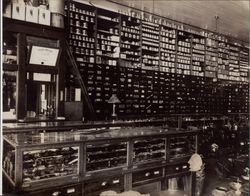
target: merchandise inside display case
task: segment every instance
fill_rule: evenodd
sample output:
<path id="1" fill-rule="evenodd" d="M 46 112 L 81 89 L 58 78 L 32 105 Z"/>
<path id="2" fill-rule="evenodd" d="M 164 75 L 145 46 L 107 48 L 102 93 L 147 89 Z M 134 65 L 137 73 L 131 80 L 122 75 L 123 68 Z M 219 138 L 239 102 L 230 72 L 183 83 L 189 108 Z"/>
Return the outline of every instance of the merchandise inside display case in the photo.
<path id="1" fill-rule="evenodd" d="M 138 140 L 134 141 L 134 147 L 133 162 L 139 164 L 144 163 L 148 161 L 157 160 L 165 160 L 166 158 L 166 153 L 165 155 L 166 150 L 165 150 L 166 148 L 165 143 L 166 145 L 166 141 L 165 139 L 157 138 L 151 138 L 153 139 L 142 140 Z"/>
<path id="2" fill-rule="evenodd" d="M 4 134 L 4 149 L 6 149 L 4 156 L 4 169 L 6 174 L 6 178 L 13 181 L 12 186 L 17 188 L 23 195 L 29 192 L 36 193 L 43 188 L 48 188 L 53 189 L 53 187 L 68 186 L 75 183 L 83 183 L 83 192 L 87 195 L 99 195 L 101 191 L 104 191 L 112 187 L 119 191 L 127 190 L 132 187 L 139 187 L 143 184 L 145 185 L 155 182 L 160 183 L 164 181 L 165 176 L 179 175 L 184 173 L 189 176 L 191 175 L 187 161 L 191 154 L 198 149 L 189 148 L 187 140 L 192 139 L 197 143 L 197 131 L 179 130 L 156 126 L 154 127 L 129 127 L 76 129 L 69 131 L 51 131 L 47 132 L 45 127 L 43 132 L 15 133 Z M 175 157 L 179 165 L 172 162 L 172 157 L 167 155 L 173 150 L 167 146 L 167 141 L 171 141 L 171 145 L 179 145 L 182 140 L 186 141 L 181 146 L 186 149 L 182 153 L 182 157 Z M 183 157 L 187 158 L 184 161 Z"/>
<path id="3" fill-rule="evenodd" d="M 86 169 L 88 171 L 92 171 L 110 168 L 120 167 L 122 166 L 126 166 L 127 160 L 127 142 L 118 142 L 120 143 L 102 144 L 87 144 L 87 150 L 86 154 L 87 158 Z"/>
<path id="4" fill-rule="evenodd" d="M 3 146 L 4 146 L 3 151 L 3 171 L 9 178 L 11 182 L 15 182 L 15 160 L 16 152 L 15 147 L 9 144 L 8 142 L 4 141 Z"/>
<path id="5" fill-rule="evenodd" d="M 170 138 L 169 143 L 170 153 L 169 155 L 171 160 L 173 161 L 174 159 L 187 157 L 192 155 L 195 151 L 196 147 L 196 141 L 195 136 L 182 136 L 184 137 L 180 137 Z"/>
<path id="6" fill-rule="evenodd" d="M 66 176 L 74 174 L 78 174 L 79 162 L 79 157 L 78 155 L 79 151 L 79 147 L 73 147 L 66 147 L 46 149 L 42 150 L 38 150 L 24 151 L 23 154 L 23 183 L 27 183 L 39 180 L 46 179 L 63 176 Z"/>

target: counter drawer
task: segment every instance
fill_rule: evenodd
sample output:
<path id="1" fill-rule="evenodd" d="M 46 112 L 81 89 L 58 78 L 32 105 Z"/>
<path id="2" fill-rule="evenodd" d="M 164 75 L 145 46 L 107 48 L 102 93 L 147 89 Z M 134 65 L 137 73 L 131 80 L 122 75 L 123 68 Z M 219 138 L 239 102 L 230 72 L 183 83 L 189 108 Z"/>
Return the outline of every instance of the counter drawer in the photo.
<path id="1" fill-rule="evenodd" d="M 132 174 L 132 183 L 135 184 L 133 183 L 149 180 L 156 179 L 160 177 L 163 177 L 163 168 L 160 167 L 160 168 L 149 169 L 141 171 L 135 172 Z"/>
<path id="2" fill-rule="evenodd" d="M 182 172 L 189 171 L 189 164 L 187 163 L 183 163 L 179 164 L 166 166 L 166 172 L 167 176 L 169 174 L 178 173 Z"/>
<path id="3" fill-rule="evenodd" d="M 78 185 L 73 185 L 65 187 L 51 188 L 52 189 L 38 191 L 30 192 L 29 194 L 25 193 L 24 195 L 29 196 L 61 196 L 81 196 L 82 194 L 82 185 L 80 184 L 76 184 Z"/>
<path id="4" fill-rule="evenodd" d="M 84 191 L 86 196 L 99 196 L 100 193 L 104 191 L 111 190 L 117 191 L 118 192 L 122 192 L 124 189 L 124 176 L 115 176 L 117 177 L 112 177 L 95 180 L 91 180 L 87 182 L 84 183 Z"/>

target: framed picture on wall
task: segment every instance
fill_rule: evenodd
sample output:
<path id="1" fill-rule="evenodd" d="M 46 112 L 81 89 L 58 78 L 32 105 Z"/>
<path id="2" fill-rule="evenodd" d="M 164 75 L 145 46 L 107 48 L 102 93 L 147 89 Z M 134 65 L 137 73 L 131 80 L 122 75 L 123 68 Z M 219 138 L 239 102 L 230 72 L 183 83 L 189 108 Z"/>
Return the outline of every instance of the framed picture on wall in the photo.
<path id="1" fill-rule="evenodd" d="M 31 45 L 30 52 L 29 60 L 29 64 L 43 65 L 50 66 L 56 66 L 57 64 L 58 58 L 60 54 L 60 48 L 47 47 L 35 45 Z"/>

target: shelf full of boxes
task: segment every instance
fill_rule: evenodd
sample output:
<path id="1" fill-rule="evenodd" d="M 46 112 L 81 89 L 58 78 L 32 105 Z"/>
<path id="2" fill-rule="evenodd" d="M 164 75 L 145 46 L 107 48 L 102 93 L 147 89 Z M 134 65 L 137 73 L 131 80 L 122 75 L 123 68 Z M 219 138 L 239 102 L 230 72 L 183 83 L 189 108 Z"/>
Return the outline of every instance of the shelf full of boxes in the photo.
<path id="1" fill-rule="evenodd" d="M 64 8 L 62 3 L 55 1 L 50 1 L 48 4 L 47 1 L 12 1 L 14 2 L 8 4 L 3 12 L 3 17 L 10 18 L 17 20 L 20 20 L 32 23 L 34 23 L 61 28 L 64 28 Z"/>
<path id="2" fill-rule="evenodd" d="M 80 3 L 75 1 L 71 1 L 68 11 L 69 17 L 75 14 L 81 9 L 87 11 L 93 10 L 98 14 L 94 15 L 95 21 L 93 32 L 90 37 L 96 33 L 96 37 L 92 40 L 98 48 L 94 48 L 95 61 L 87 65 L 96 71 L 101 66 L 109 75 L 110 79 L 109 84 L 106 88 L 110 88 L 109 94 L 116 93 L 121 96 L 125 95 L 126 99 L 122 100 L 121 115 L 126 114 L 145 114 L 148 109 L 148 114 L 156 113 L 160 111 L 164 113 L 163 108 L 168 108 L 165 103 L 170 103 L 172 114 L 182 110 L 175 110 L 176 107 L 181 108 L 176 101 L 176 97 L 183 99 L 184 104 L 189 103 L 187 99 L 180 95 L 170 94 L 163 98 L 162 93 L 153 93 L 161 90 L 163 85 L 167 87 L 170 85 L 173 92 L 176 88 L 176 75 L 185 75 L 185 85 L 191 88 L 194 93 L 195 88 L 188 85 L 189 78 L 193 76 L 201 78 L 204 78 L 203 89 L 211 83 L 216 89 L 216 85 L 220 85 L 221 81 L 236 82 L 237 86 L 244 82 L 248 83 L 248 71 L 249 71 L 247 59 L 248 55 L 248 50 L 239 40 L 236 44 L 227 38 L 229 36 L 219 34 L 195 27 L 172 21 L 166 18 L 157 16 L 137 10 L 130 9 L 126 12 L 106 10 L 86 3 Z M 214 96 L 213 90 L 210 91 L 203 91 L 204 97 Z M 113 78 L 121 75 L 127 75 L 123 82 L 116 82 L 120 78 Z M 170 80 L 160 79 L 159 75 L 166 75 L 171 76 Z M 131 84 L 135 90 L 124 90 L 124 86 Z M 193 100 L 198 100 L 197 95 L 190 95 L 190 90 L 185 90 L 186 95 L 194 96 Z M 184 114 L 200 110 L 194 109 L 187 109 Z M 100 48 L 100 40 L 104 40 L 108 42 Z M 97 112 L 102 113 L 108 112 L 103 108 Z M 210 112 L 209 107 L 201 110 Z M 141 77 L 138 82 L 134 76 Z M 154 100 L 153 96 L 160 96 Z M 108 82 L 102 79 L 103 84 Z M 110 83 L 112 77 L 114 84 Z M 82 54 L 82 59 L 86 56 Z M 102 99 L 102 104 L 106 101 Z M 228 96 L 224 98 L 229 100 Z M 152 110 L 153 106 L 157 108 Z M 91 81 L 87 80 L 86 84 Z M 208 105 L 212 106 L 212 102 Z M 104 53 L 109 55 L 104 56 Z M 120 83 L 123 83 L 120 88 Z"/>

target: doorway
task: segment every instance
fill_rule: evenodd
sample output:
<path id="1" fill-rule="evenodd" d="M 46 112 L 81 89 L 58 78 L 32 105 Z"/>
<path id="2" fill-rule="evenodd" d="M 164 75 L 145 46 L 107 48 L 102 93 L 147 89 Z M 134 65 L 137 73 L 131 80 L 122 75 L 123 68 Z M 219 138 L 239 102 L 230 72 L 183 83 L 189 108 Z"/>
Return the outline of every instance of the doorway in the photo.
<path id="1" fill-rule="evenodd" d="M 32 81 L 28 81 L 27 84 L 27 103 L 26 107 L 27 115 L 28 118 L 35 118 L 33 117 L 40 118 L 53 118 L 55 117 L 56 105 L 56 84 L 53 82 L 46 82 Z"/>

